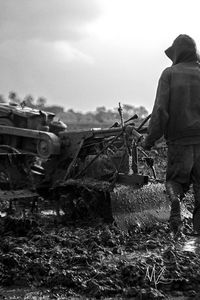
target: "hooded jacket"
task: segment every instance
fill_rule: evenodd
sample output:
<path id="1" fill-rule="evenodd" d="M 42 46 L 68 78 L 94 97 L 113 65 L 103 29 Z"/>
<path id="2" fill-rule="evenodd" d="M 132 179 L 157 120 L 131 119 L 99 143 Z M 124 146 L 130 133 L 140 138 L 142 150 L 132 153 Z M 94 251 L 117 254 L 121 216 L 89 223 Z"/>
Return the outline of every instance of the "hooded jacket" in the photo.
<path id="1" fill-rule="evenodd" d="M 165 52 L 167 56 L 171 59 L 173 63 L 171 67 L 166 68 L 161 75 L 159 81 L 154 105 L 148 129 L 148 135 L 145 141 L 145 146 L 149 148 L 154 145 L 155 141 L 164 136 L 168 143 L 185 144 L 191 144 L 200 143 L 200 66 L 195 41 L 187 35 L 179 35 L 174 41 L 171 47 L 168 48 Z"/>

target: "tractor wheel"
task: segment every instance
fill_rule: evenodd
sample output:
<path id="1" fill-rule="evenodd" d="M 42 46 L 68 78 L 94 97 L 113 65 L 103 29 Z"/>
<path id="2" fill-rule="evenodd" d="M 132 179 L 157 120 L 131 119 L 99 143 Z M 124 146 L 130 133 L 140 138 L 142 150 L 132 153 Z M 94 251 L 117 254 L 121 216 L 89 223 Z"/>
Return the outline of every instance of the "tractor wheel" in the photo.
<path id="1" fill-rule="evenodd" d="M 17 137 L 13 135 L 14 136 L 8 135 L 2 135 L 1 138 L 1 144 L 9 145 L 9 146 L 13 147 L 17 147 Z M 6 118 L 0 118 L 0 125 L 3 126 L 15 127 L 14 123 L 10 120 Z"/>
<path id="2" fill-rule="evenodd" d="M 10 167 L 10 161 L 7 160 L 7 155 L 5 154 L 19 154 L 20 152 L 16 149 L 7 145 L 0 145 L 0 157 L 1 155 L 0 162 L 1 160 L 0 167 L 0 185 L 1 189 L 6 189 L 10 190 L 12 186 L 11 172 Z"/>

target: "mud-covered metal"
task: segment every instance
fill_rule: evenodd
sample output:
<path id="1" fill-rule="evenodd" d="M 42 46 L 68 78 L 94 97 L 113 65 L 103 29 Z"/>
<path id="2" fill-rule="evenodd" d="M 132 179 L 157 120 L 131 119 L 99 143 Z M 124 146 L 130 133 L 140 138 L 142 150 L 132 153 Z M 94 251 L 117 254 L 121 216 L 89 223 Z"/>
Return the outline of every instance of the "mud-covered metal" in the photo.
<path id="1" fill-rule="evenodd" d="M 23 105 L 0 105 L 0 144 L 4 144 L 17 150 L 24 153 L 20 156 L 13 153 L 6 156 L 5 162 L 0 163 L 2 169 L 0 179 L 4 185 L 8 190 L 29 189 L 34 189 L 43 197 L 56 204 L 57 215 L 62 210 L 68 219 L 75 219 L 85 217 L 94 218 L 99 217 L 105 220 L 113 221 L 112 211 L 121 199 L 124 205 L 124 198 L 134 201 L 132 195 L 132 190 L 126 186 L 123 190 L 115 187 L 118 183 L 133 186 L 135 191 L 148 183 L 148 176 L 138 173 L 138 163 L 137 144 L 142 136 L 140 132 L 142 126 L 147 122 L 148 118 L 136 129 L 135 124 L 130 122 L 138 116 L 134 116 L 125 122 L 123 119 L 121 105 L 119 111 L 121 119 L 121 124 L 107 129 L 98 129 L 69 131 L 64 123 L 60 122 L 54 120 L 54 114 L 29 108 Z M 37 169 L 35 162 L 31 162 L 27 153 L 31 153 L 39 161 Z M 111 194 L 116 194 L 116 202 L 112 202 L 111 208 Z M 27 180 L 30 176 L 32 186 L 27 186 Z M 138 207 L 138 203 L 133 205 L 133 211 Z M 148 203 L 143 203 L 143 207 L 148 208 Z M 9 163 L 9 158 L 12 162 L 12 167 Z M 6 168 L 4 165 L 6 161 Z"/>
<path id="2" fill-rule="evenodd" d="M 15 210 L 21 213 L 28 207 L 33 211 L 36 206 L 37 201 L 39 197 L 38 193 L 36 191 L 34 174 L 32 174 L 31 166 L 32 166 L 35 159 L 34 155 L 20 153 L 12 148 L 9 148 L 8 146 L 0 147 L 0 151 L 5 152 L 0 154 L 0 198 L 1 202 L 6 202 L 8 203 L 6 211 L 7 213 L 11 213 Z M 4 153 L 9 151 L 15 153 Z"/>

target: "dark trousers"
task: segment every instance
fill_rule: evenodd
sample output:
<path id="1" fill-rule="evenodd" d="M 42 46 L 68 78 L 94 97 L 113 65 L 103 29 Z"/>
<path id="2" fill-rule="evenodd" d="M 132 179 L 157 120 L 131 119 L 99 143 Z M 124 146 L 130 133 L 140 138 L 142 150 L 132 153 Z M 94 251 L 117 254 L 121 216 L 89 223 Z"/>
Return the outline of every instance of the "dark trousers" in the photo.
<path id="1" fill-rule="evenodd" d="M 188 145 L 172 145 L 172 144 L 168 146 L 168 157 L 166 179 L 166 190 L 172 204 L 171 211 L 171 218 L 175 217 L 179 217 L 180 213 L 178 210 L 180 209 L 177 204 L 179 200 L 183 198 L 185 193 L 187 192 L 191 184 L 193 185 L 193 189 L 195 202 L 194 206 L 193 215 L 193 224 L 194 230 L 200 232 L 200 144 Z"/>

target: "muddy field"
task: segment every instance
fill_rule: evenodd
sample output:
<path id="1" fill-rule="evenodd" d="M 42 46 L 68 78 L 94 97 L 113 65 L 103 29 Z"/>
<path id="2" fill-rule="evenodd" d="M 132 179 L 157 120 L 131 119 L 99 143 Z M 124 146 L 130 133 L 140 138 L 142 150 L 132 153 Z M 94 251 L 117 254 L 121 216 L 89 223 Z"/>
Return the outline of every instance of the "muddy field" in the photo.
<path id="1" fill-rule="evenodd" d="M 0 299 L 62 299 L 91 298 L 102 299 L 106 298 L 119 299 L 200 299 L 200 268 L 199 239 L 190 236 L 192 230 L 190 218 L 183 220 L 183 234 L 175 241 L 169 230 L 168 223 L 155 223 L 150 227 L 146 228 L 138 225 L 133 226 L 126 232 L 121 230 L 114 224 L 103 224 L 101 220 L 85 223 L 68 224 L 58 221 L 54 214 L 39 214 L 25 218 L 0 217 Z M 154 156 L 156 163 L 157 175 L 163 179 L 165 166 L 165 152 L 161 153 L 155 152 Z M 188 209 L 192 211 L 192 197 L 186 205 Z M 162 153 L 162 159 L 159 158 Z"/>

